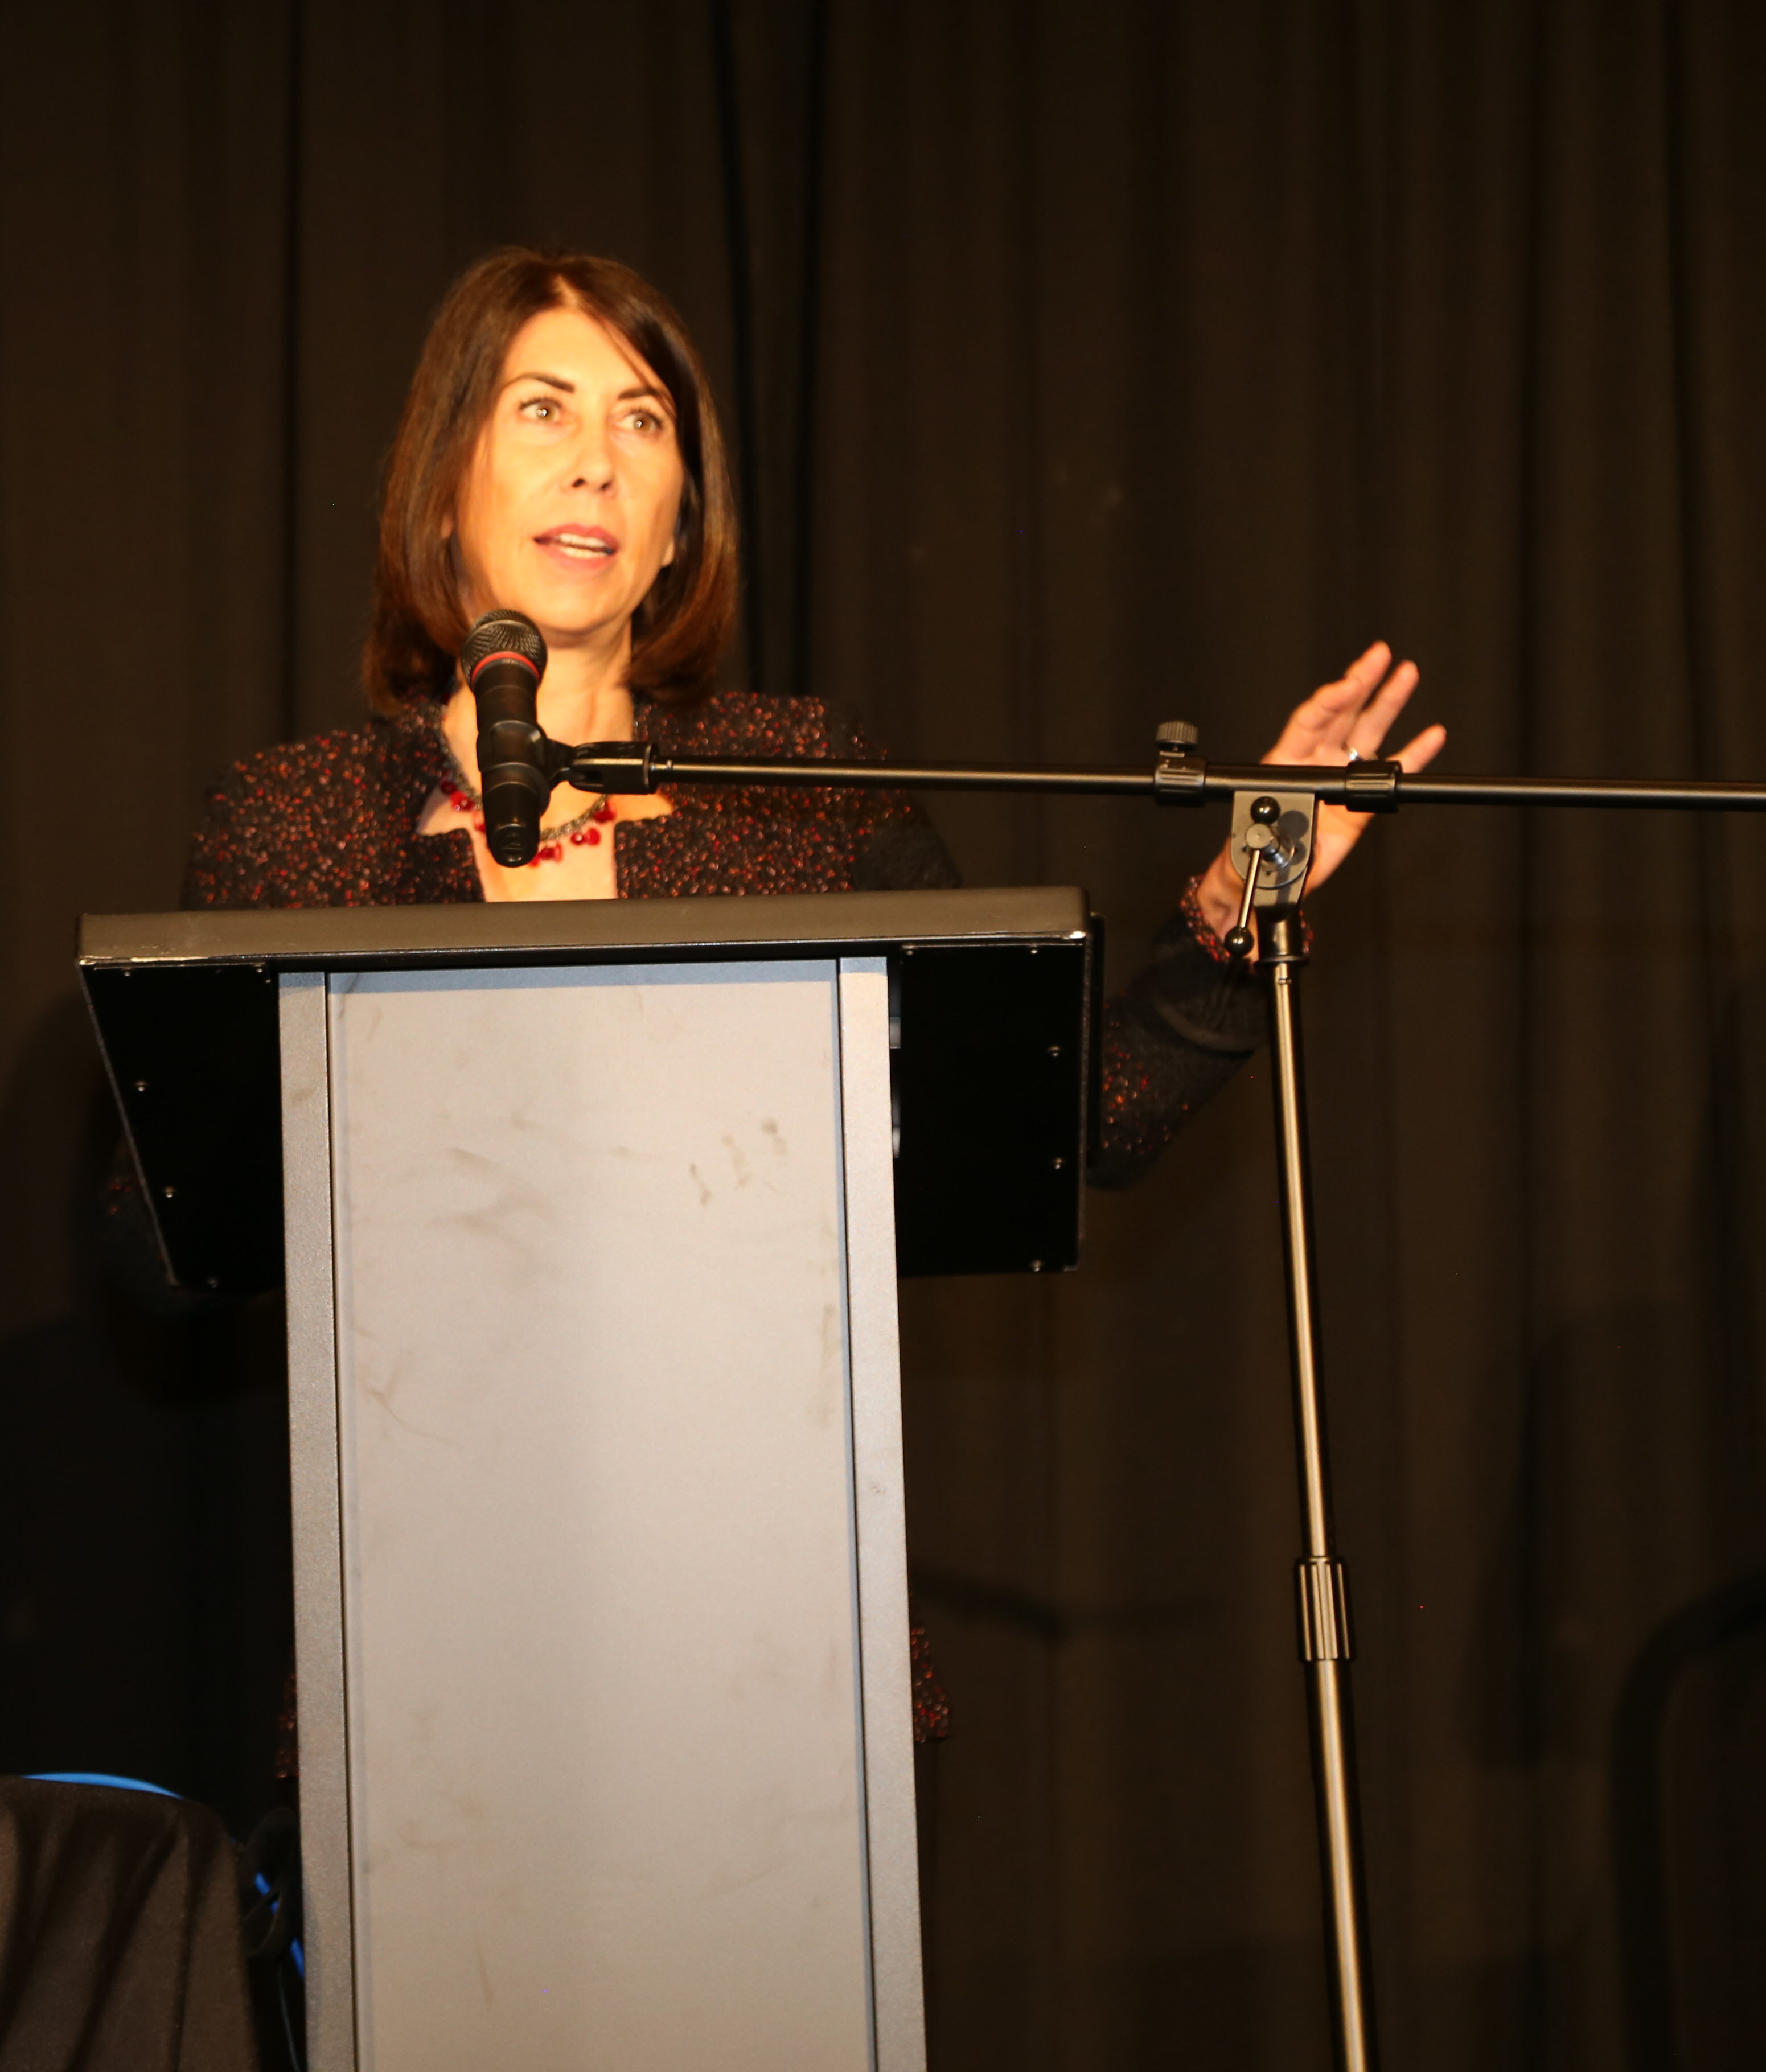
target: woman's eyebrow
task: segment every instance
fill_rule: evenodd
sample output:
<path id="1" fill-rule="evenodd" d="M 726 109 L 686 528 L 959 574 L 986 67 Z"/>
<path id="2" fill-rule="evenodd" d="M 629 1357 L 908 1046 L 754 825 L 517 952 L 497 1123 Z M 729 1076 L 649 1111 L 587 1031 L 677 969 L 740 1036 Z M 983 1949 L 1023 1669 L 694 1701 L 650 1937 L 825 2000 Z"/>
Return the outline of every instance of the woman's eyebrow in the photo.
<path id="1" fill-rule="evenodd" d="M 505 388 L 525 382 L 539 382 L 552 386 L 563 393 L 572 394 L 575 393 L 575 384 L 568 380 L 541 372 L 533 372 L 519 374 L 504 383 Z"/>
<path id="2" fill-rule="evenodd" d="M 615 400 L 620 401 L 650 399 L 672 409 L 672 400 L 665 390 L 652 384 L 644 384 L 622 390 Z"/>

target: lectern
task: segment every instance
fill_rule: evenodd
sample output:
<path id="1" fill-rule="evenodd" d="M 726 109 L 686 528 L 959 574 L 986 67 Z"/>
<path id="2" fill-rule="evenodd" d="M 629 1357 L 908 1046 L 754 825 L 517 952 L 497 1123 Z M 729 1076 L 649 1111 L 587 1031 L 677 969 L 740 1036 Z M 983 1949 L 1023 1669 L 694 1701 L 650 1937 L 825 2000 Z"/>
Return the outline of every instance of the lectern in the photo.
<path id="1" fill-rule="evenodd" d="M 924 2065 L 895 1299 L 897 1272 L 1055 1270 L 1076 1264 L 1098 944 L 1081 893 L 1047 890 L 88 918 L 81 969 L 169 1273 L 191 1289 L 287 1288 L 310 2062 L 316 2072 L 908 2072 Z"/>

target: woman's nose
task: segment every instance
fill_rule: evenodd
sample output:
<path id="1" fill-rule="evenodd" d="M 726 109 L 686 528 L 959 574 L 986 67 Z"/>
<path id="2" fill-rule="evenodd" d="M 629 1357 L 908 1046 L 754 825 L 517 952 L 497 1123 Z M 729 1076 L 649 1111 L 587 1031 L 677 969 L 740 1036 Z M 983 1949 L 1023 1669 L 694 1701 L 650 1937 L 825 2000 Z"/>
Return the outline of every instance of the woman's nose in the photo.
<path id="1" fill-rule="evenodd" d="M 585 428 L 572 456 L 571 487 L 584 486 L 603 493 L 613 487 L 614 471 L 611 446 L 603 428 Z"/>

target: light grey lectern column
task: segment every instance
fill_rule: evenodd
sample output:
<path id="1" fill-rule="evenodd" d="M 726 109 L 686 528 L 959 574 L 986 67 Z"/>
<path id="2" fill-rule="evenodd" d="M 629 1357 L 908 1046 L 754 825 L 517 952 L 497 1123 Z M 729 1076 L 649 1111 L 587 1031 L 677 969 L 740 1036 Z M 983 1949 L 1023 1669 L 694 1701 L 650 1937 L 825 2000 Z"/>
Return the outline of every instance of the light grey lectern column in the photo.
<path id="1" fill-rule="evenodd" d="M 923 2063 L 890 1164 L 887 978 L 880 958 L 284 975 L 280 995 L 305 1864 L 314 2066 L 393 2072 L 495 2067 L 904 2072 Z"/>
<path id="2" fill-rule="evenodd" d="M 1076 1260 L 1094 941 L 1080 893 L 970 893 L 88 919 L 81 968 L 169 1271 L 186 1287 L 246 1290 L 286 1276 L 289 1321 L 307 2012 L 313 2072 L 913 2072 L 924 2066 L 895 1277 L 904 1270 L 1048 1270 Z"/>

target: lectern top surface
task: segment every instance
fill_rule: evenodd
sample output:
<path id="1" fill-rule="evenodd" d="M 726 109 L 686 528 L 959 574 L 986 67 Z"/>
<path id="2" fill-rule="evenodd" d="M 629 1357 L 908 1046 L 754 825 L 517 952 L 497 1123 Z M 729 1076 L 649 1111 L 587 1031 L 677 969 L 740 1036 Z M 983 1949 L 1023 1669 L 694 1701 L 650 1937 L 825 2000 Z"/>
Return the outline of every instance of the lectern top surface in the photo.
<path id="1" fill-rule="evenodd" d="M 913 944 L 1084 940 L 1091 931 L 1085 893 L 1068 887 L 956 890 L 296 910 L 227 910 L 81 918 L 78 952 L 82 966 L 248 963 L 349 968 L 514 956 L 538 961 L 741 946 L 751 952 L 882 949 Z"/>

